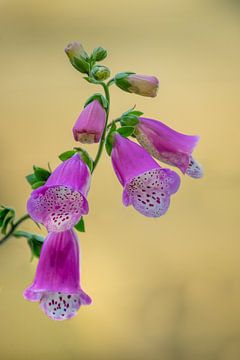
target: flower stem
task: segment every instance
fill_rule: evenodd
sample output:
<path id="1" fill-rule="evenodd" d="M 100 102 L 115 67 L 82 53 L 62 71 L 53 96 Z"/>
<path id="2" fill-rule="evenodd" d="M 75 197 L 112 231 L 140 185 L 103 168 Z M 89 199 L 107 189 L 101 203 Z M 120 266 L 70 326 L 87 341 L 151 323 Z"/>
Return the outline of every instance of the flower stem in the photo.
<path id="1" fill-rule="evenodd" d="M 9 231 L 0 241 L 0 245 L 1 245 L 6 241 L 8 240 L 11 235 L 12 235 L 14 231 L 21 223 L 30 218 L 31 217 L 27 214 L 25 214 L 14 223 Z"/>
<path id="2" fill-rule="evenodd" d="M 99 83 L 99 84 L 103 86 L 103 87 L 108 104 L 106 111 L 106 122 L 104 130 L 102 135 L 97 153 L 94 161 L 93 165 L 92 174 L 95 169 L 98 163 L 102 153 L 105 141 L 106 134 L 108 121 L 110 106 L 110 96 L 109 89 L 108 85 L 103 82 Z"/>

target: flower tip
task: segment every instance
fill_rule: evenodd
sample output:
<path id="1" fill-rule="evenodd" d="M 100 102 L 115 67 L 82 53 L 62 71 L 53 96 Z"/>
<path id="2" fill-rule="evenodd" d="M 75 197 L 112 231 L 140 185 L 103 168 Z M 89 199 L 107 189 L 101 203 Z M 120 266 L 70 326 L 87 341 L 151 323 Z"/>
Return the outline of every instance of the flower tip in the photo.
<path id="1" fill-rule="evenodd" d="M 202 165 L 196 160 L 192 157 L 191 156 L 190 161 L 188 167 L 186 171 L 186 174 L 191 177 L 197 179 L 199 179 L 203 177 L 204 175 L 204 170 Z"/>

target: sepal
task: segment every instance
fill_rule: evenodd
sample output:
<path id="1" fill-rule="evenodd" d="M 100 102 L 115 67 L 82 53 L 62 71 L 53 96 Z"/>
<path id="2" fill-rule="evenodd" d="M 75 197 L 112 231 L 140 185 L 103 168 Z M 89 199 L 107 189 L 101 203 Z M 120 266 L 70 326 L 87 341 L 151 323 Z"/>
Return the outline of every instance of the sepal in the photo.
<path id="1" fill-rule="evenodd" d="M 114 134 L 117 128 L 115 122 L 113 122 L 106 137 L 105 144 L 105 148 L 108 155 L 111 156 L 112 149 L 114 140 Z"/>
<path id="2" fill-rule="evenodd" d="M 130 92 L 129 87 L 130 89 L 131 85 L 127 79 L 129 75 L 134 74 L 136 74 L 133 72 L 122 72 L 115 75 L 114 80 L 115 84 L 121 89 L 125 91 Z"/>
<path id="3" fill-rule="evenodd" d="M 27 182 L 31 185 L 32 189 L 36 189 L 41 186 L 44 185 L 47 180 L 51 174 L 51 172 L 50 171 L 40 167 L 34 166 L 33 167 L 34 173 L 32 174 L 27 175 L 26 178 Z"/>
<path id="4" fill-rule="evenodd" d="M 92 159 L 86 150 L 85 150 L 80 147 L 76 147 L 75 150 L 80 154 L 81 158 L 85 163 L 88 167 L 90 171 L 91 173 L 93 169 L 93 161 Z"/>
<path id="5" fill-rule="evenodd" d="M 85 225 L 83 217 L 81 217 L 80 221 L 74 226 L 77 231 L 81 232 L 85 232 Z"/>
<path id="6" fill-rule="evenodd" d="M 6 235 L 7 231 L 7 229 L 9 226 L 13 226 L 13 224 L 15 217 L 15 210 L 11 208 L 1 205 L 0 210 L 0 225 L 1 233 L 4 235 Z"/>
<path id="7" fill-rule="evenodd" d="M 94 94 L 88 98 L 84 105 L 84 108 L 93 101 L 96 100 L 98 100 L 101 105 L 102 105 L 104 109 L 107 109 L 108 107 L 108 102 L 106 98 L 101 94 L 100 93 L 96 93 Z"/>
<path id="8" fill-rule="evenodd" d="M 22 237 L 26 238 L 32 254 L 32 259 L 35 255 L 35 257 L 39 258 L 43 244 L 44 240 L 44 237 L 40 236 L 41 235 L 33 234 L 28 232 L 22 231 L 16 231 L 12 234 L 17 238 Z"/>

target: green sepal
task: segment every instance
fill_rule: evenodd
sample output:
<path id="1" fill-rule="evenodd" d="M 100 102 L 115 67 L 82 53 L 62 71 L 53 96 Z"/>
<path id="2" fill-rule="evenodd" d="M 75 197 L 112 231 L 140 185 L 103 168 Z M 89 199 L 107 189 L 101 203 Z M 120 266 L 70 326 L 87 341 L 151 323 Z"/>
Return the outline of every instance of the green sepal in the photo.
<path id="1" fill-rule="evenodd" d="M 116 85 L 123 90 L 127 92 L 130 92 L 129 89 L 131 85 L 128 81 L 127 78 L 129 75 L 134 74 L 136 73 L 132 72 L 122 72 L 117 74 L 116 73 L 114 80 Z"/>
<path id="2" fill-rule="evenodd" d="M 101 47 L 95 47 L 93 51 L 90 58 L 93 62 L 97 61 L 101 61 L 105 59 L 107 56 L 107 50 Z"/>
<path id="3" fill-rule="evenodd" d="M 127 114 L 129 115 L 122 116 L 120 122 L 122 126 L 134 126 L 138 124 L 139 122 L 139 120 L 137 116 L 132 114 L 132 113 Z"/>
<path id="4" fill-rule="evenodd" d="M 108 102 L 106 98 L 101 94 L 100 93 L 96 93 L 92 95 L 92 96 L 88 98 L 84 105 L 85 108 L 88 104 L 89 104 L 94 100 L 98 100 L 103 107 L 103 108 L 107 109 L 108 107 Z"/>
<path id="5" fill-rule="evenodd" d="M 32 253 L 32 257 L 34 256 L 38 258 L 40 257 L 41 249 L 43 245 L 44 239 L 45 238 L 39 235 L 30 233 L 23 231 L 16 231 L 12 234 L 16 237 L 19 238 L 19 237 L 23 237 L 27 239 L 27 241 Z"/>
<path id="6" fill-rule="evenodd" d="M 31 186 L 33 190 L 36 189 L 45 184 L 45 181 L 39 181 L 35 183 Z"/>
<path id="7" fill-rule="evenodd" d="M 1 233 L 5 235 L 7 231 L 7 229 L 9 225 L 13 226 L 13 224 L 15 217 L 15 211 L 14 209 L 2 206 L 2 209 L 0 213 L 0 221 Z"/>
<path id="8" fill-rule="evenodd" d="M 93 77 L 86 76 L 88 77 L 84 77 L 84 79 L 90 83 L 95 84 L 100 84 L 101 82 L 100 83 L 97 79 L 96 81 Z"/>
<path id="9" fill-rule="evenodd" d="M 0 227 L 2 227 L 4 220 L 9 211 L 8 208 L 4 208 L 0 210 Z"/>
<path id="10" fill-rule="evenodd" d="M 130 111 L 131 115 L 136 115 L 138 117 L 143 115 L 144 113 L 140 111 L 136 111 L 138 110 L 134 111 L 136 110 L 132 111 L 131 112 Z"/>
<path id="11" fill-rule="evenodd" d="M 131 126 L 124 126 L 118 129 L 117 130 L 118 133 L 124 137 L 128 137 L 131 136 L 134 132 L 135 128 Z"/>
<path id="12" fill-rule="evenodd" d="M 34 174 L 38 182 L 39 181 L 46 181 L 49 177 L 52 174 L 47 170 L 40 167 L 34 166 L 33 166 Z"/>
<path id="13" fill-rule="evenodd" d="M 80 72 L 85 74 L 89 74 L 90 68 L 89 64 L 81 55 L 79 58 L 73 57 L 73 60 L 71 62 L 74 67 Z"/>
<path id="14" fill-rule="evenodd" d="M 116 124 L 117 123 L 113 122 L 106 137 L 105 144 L 105 148 L 108 155 L 111 156 L 112 149 L 113 145 L 114 137 L 114 133 L 116 130 L 117 129 Z"/>
<path id="15" fill-rule="evenodd" d="M 61 161 L 64 161 L 70 159 L 76 152 L 76 150 L 69 150 L 67 151 L 66 151 L 62 153 L 58 156 Z"/>
<path id="16" fill-rule="evenodd" d="M 91 173 L 93 169 L 93 161 L 91 157 L 90 156 L 87 151 L 79 147 L 79 148 L 76 147 L 75 149 L 80 153 L 81 159 L 85 162 L 88 167 L 90 171 Z"/>
<path id="17" fill-rule="evenodd" d="M 74 226 L 77 231 L 81 232 L 85 232 L 85 226 L 84 221 L 82 216 L 80 220 L 75 226 Z"/>
<path id="18" fill-rule="evenodd" d="M 38 181 L 35 175 L 36 174 L 30 174 L 25 177 L 27 181 L 30 185 L 32 185 Z"/>

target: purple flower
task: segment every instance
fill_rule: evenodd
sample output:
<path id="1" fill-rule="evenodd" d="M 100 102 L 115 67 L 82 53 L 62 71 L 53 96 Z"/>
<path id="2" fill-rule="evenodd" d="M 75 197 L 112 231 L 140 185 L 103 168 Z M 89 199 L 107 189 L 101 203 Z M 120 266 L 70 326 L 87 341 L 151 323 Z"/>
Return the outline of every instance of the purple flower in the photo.
<path id="1" fill-rule="evenodd" d="M 94 100 L 89 104 L 87 105 L 81 113 L 76 122 L 73 128 L 73 133 L 75 140 L 84 143 L 98 143 L 100 140 L 105 126 L 106 120 L 106 113 L 104 109 L 98 100 Z"/>
<path id="2" fill-rule="evenodd" d="M 156 97 L 158 90 L 159 84 L 159 80 L 154 76 L 143 75 L 130 73 L 125 72 L 127 73 L 120 73 L 115 76 L 115 84 L 120 88 L 125 91 L 148 97 Z"/>
<path id="3" fill-rule="evenodd" d="M 138 123 L 135 128 L 135 135 L 139 143 L 155 158 L 167 164 L 178 167 L 183 173 L 195 178 L 201 178 L 203 175 L 203 171 L 202 167 L 191 155 L 199 140 L 199 136 L 190 136 L 179 133 L 162 123 L 162 122 L 146 118 L 140 117 Z"/>
<path id="4" fill-rule="evenodd" d="M 170 201 L 170 196 L 178 190 L 180 183 L 180 177 L 175 172 L 168 169 L 161 168 L 153 158 L 140 146 L 118 134 L 115 134 L 113 147 L 111 156 L 114 169 L 117 176 L 124 188 L 123 193 L 123 202 L 125 206 L 132 205 L 138 211 L 144 215 L 150 217 L 159 217 L 167 211 Z"/>
<path id="5" fill-rule="evenodd" d="M 41 252 L 40 259 L 38 264 L 34 281 L 24 292 L 25 299 L 32 301 L 39 301 L 42 308 L 48 317 L 54 320 L 63 320 L 68 319 L 74 316 L 81 305 L 87 305 L 91 303 L 91 298 L 80 288 L 79 250 L 78 241 L 73 230 L 68 230 L 60 233 L 49 233 L 44 242 Z"/>
<path id="6" fill-rule="evenodd" d="M 81 216 L 88 213 L 88 203 L 86 197 L 89 190 L 91 177 L 90 172 L 86 164 L 81 159 L 78 153 L 71 158 L 65 161 L 55 169 L 55 170 L 50 176 L 45 184 L 32 192 L 27 204 L 28 211 L 33 220 L 34 220 L 45 225 L 49 232 L 53 231 L 57 232 L 67 230 L 74 226 L 80 220 Z"/>

